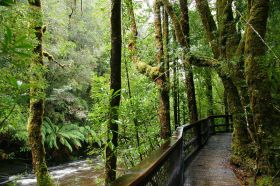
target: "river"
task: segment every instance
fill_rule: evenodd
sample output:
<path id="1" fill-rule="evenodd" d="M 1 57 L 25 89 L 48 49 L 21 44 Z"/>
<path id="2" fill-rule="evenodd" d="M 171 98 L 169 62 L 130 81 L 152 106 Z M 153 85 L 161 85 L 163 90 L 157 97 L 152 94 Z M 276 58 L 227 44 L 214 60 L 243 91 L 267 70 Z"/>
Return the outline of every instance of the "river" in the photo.
<path id="1" fill-rule="evenodd" d="M 70 162 L 61 164 L 61 165 L 49 167 L 49 171 L 53 179 L 57 185 L 64 186 L 93 186 L 102 185 L 102 181 L 104 177 L 103 164 L 100 157 L 95 158 L 85 159 Z M 1 178 L 0 185 L 6 185 L 9 183 L 14 183 L 19 186 L 35 186 L 36 182 L 35 175 L 31 173 L 27 173 L 15 174 L 11 175 L 14 171 L 8 171 L 11 173 L 4 172 L 0 173 Z M 30 172 L 30 165 L 26 165 L 26 172 Z M 9 167 L 12 168 L 13 166 Z"/>

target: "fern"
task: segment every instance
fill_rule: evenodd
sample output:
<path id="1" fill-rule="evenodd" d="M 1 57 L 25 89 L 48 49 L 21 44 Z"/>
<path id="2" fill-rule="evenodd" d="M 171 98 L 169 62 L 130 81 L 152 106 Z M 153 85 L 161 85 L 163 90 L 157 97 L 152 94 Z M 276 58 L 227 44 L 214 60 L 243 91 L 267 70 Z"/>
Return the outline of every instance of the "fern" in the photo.
<path id="1" fill-rule="evenodd" d="M 43 128 L 42 131 L 43 136 L 43 140 L 47 147 L 51 149 L 58 149 L 61 147 L 66 147 L 69 151 L 73 152 L 73 147 L 78 148 L 82 147 L 82 142 L 88 142 L 89 135 L 93 134 L 89 126 L 82 127 L 75 124 L 71 124 L 57 125 L 52 122 L 49 118 L 46 118 L 44 122 Z"/>

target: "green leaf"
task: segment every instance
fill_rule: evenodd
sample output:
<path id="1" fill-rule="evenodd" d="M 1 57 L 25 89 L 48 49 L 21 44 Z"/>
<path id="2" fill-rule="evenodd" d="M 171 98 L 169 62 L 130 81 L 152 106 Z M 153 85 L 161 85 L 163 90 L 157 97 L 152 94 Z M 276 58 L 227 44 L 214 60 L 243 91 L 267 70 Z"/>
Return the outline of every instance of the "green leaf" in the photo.
<path id="1" fill-rule="evenodd" d="M 114 150 L 114 146 L 112 142 L 110 141 L 108 144 L 109 148 L 112 150 Z"/>
<path id="2" fill-rule="evenodd" d="M 72 153 L 73 150 L 71 146 L 67 140 L 65 140 L 65 144 L 64 144 Z"/>

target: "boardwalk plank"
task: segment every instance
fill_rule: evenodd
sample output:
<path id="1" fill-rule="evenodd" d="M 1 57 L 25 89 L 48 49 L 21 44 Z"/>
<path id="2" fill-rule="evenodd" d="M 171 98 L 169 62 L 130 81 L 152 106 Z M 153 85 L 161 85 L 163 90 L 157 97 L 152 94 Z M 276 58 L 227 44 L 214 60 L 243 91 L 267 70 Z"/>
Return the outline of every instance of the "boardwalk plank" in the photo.
<path id="1" fill-rule="evenodd" d="M 229 167 L 230 148 L 231 140 L 231 134 L 227 133 L 217 134 L 211 137 L 208 142 L 204 147 L 198 154 L 191 163 L 186 170 L 184 175 L 185 177 L 185 181 L 184 186 L 240 186 L 239 182 L 232 170 Z"/>

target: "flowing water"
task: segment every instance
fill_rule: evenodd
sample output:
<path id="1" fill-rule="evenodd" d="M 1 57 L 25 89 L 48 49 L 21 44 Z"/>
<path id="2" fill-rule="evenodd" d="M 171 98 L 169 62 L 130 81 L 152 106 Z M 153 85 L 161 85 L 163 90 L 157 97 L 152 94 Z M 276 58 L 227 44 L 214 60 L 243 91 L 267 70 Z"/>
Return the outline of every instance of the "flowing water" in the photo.
<path id="1" fill-rule="evenodd" d="M 101 159 L 99 158 L 93 158 L 89 160 L 83 159 L 85 160 L 80 160 L 74 161 L 56 166 L 49 167 L 49 171 L 53 179 L 57 185 L 64 186 L 89 186 L 102 185 L 100 180 L 103 180 L 104 176 Z M 19 186 L 35 186 L 36 182 L 35 175 L 31 173 L 27 174 L 21 174 L 6 176 L 6 180 L 0 181 L 0 185 L 4 185 L 12 182 Z"/>

